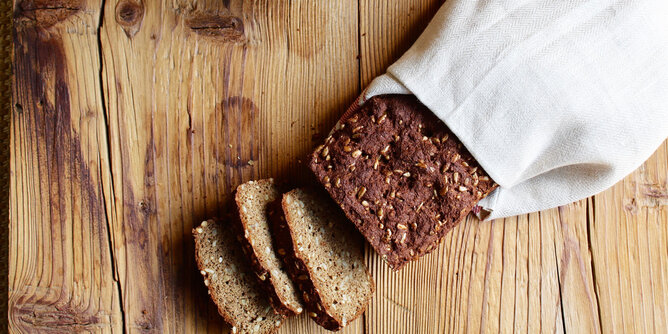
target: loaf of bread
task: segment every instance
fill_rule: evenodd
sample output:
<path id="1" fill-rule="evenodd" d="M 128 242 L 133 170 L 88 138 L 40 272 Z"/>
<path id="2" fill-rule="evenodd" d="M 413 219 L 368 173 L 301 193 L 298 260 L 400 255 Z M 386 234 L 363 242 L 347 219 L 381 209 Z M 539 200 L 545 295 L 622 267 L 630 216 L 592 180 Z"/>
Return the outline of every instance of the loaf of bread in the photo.
<path id="1" fill-rule="evenodd" d="M 268 205 L 280 198 L 280 193 L 276 187 L 273 178 L 255 181 L 250 181 L 237 187 L 235 195 L 235 202 L 238 213 L 237 227 L 238 237 L 261 286 L 266 292 L 276 312 L 284 316 L 289 316 L 301 313 L 303 308 L 295 287 L 285 271 L 283 263 L 277 256 L 269 226 L 268 215 Z"/>
<path id="2" fill-rule="evenodd" d="M 246 257 L 229 226 L 221 226 L 221 223 L 214 220 L 207 220 L 193 230 L 195 242 L 196 261 L 205 284 L 222 317 L 231 324 L 233 333 L 273 333 L 280 326 L 283 320 L 282 316 L 275 313 L 267 297 L 259 285 Z"/>
<path id="3" fill-rule="evenodd" d="M 364 264 L 363 251 L 363 241 L 352 225 L 326 194 L 321 194 L 297 189 L 286 193 L 283 197 L 280 208 L 276 208 L 272 216 L 272 226 L 279 248 L 278 252 L 286 263 L 289 274 L 301 292 L 308 315 L 320 325 L 329 330 L 338 330 L 350 323 L 364 312 L 375 288 L 374 283 Z"/>
<path id="4" fill-rule="evenodd" d="M 411 95 L 383 95 L 371 98 L 358 110 L 344 116 L 338 128 L 311 154 L 310 167 L 332 197 L 373 247 L 392 268 L 397 270 L 410 261 L 431 251 L 448 231 L 465 218 L 479 200 L 485 197 L 497 186 L 443 122 Z"/>

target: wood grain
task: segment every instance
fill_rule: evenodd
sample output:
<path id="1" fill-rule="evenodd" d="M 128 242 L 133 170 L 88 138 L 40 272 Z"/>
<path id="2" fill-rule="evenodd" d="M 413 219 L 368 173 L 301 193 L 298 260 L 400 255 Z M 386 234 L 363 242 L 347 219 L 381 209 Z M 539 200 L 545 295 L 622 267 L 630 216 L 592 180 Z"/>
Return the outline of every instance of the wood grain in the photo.
<path id="1" fill-rule="evenodd" d="M 108 205 L 115 210 L 112 232 L 120 284 L 123 291 L 123 306 L 127 331 L 148 329 L 164 332 L 216 331 L 222 324 L 202 288 L 200 276 L 194 268 L 191 228 L 204 218 L 222 214 L 236 185 L 248 179 L 272 176 L 297 181 L 306 170 L 297 161 L 313 148 L 312 133 L 326 131 L 346 105 L 359 91 L 359 86 L 348 84 L 357 80 L 356 46 L 340 42 L 357 38 L 356 10 L 342 3 L 337 5 L 312 2 L 234 1 L 226 5 L 214 1 L 171 4 L 155 2 L 137 4 L 125 1 L 107 1 L 101 36 L 104 65 L 102 76 L 109 115 L 114 198 Z M 286 323 L 286 331 L 317 328 L 304 318 Z"/>
<path id="2" fill-rule="evenodd" d="M 14 6 L 14 71 L 11 140 L 9 291 L 9 324 L 11 332 L 130 332 L 193 333 L 227 331 L 195 268 L 191 227 L 207 217 L 225 214 L 232 189 L 246 180 L 273 176 L 296 186 L 313 183 L 303 160 L 365 86 L 410 46 L 443 2 L 430 0 L 387 1 L 213 1 L 62 0 L 58 1 L 17 1 Z M 552 210 L 488 222 L 470 218 L 454 229 L 434 252 L 394 273 L 367 247 L 365 256 L 378 288 L 366 314 L 342 331 L 346 333 L 548 332 L 661 332 L 668 324 L 668 146 L 665 142 L 645 164 L 611 189 L 596 196 Z M 325 333 L 304 315 L 287 321 L 280 333 Z"/>
<path id="3" fill-rule="evenodd" d="M 18 332 L 66 332 L 71 331 L 122 332 L 122 320 L 117 283 L 114 279 L 109 240 L 108 222 L 103 185 L 110 177 L 105 120 L 99 77 L 100 65 L 96 34 L 99 21 L 100 4 L 94 1 L 51 5 L 38 1 L 17 5 L 14 11 L 14 88 L 11 135 L 11 182 L 9 278 L 9 329 Z"/>

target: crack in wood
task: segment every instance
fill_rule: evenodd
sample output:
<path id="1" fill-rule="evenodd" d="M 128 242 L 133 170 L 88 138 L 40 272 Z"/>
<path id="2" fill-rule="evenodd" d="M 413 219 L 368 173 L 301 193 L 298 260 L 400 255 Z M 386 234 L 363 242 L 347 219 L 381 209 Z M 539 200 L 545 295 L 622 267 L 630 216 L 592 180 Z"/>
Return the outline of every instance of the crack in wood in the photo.
<path id="1" fill-rule="evenodd" d="M 586 222 L 587 244 L 589 252 L 593 255 L 592 230 L 591 230 L 595 221 L 595 196 L 587 200 L 586 209 Z M 590 260 L 590 269 L 592 273 L 592 278 L 594 286 L 594 293 L 596 300 L 597 311 L 598 321 L 598 327 L 599 333 L 603 333 L 602 323 L 601 306 L 600 301 L 598 280 L 595 266 L 593 260 Z"/>
<path id="2" fill-rule="evenodd" d="M 565 317 L 563 301 L 561 272 L 559 266 L 559 258 L 556 251 L 557 247 L 556 240 L 553 240 L 553 247 L 555 260 L 555 264 L 557 273 L 556 278 L 557 276 L 557 284 L 559 292 L 559 309 L 561 313 L 562 327 L 564 333 L 567 333 L 567 329 L 565 321 L 566 317 Z M 556 327 L 555 330 L 556 332 Z"/>
<path id="3" fill-rule="evenodd" d="M 122 332 L 126 333 L 127 329 L 123 290 L 121 285 L 118 271 L 117 256 L 114 247 L 115 241 L 112 233 L 113 229 L 112 223 L 113 215 L 113 208 L 108 205 L 111 199 L 106 197 L 108 192 L 113 198 L 114 190 L 114 184 L 113 173 L 109 173 L 109 189 L 104 189 L 104 182 L 101 182 L 103 203 L 107 222 L 106 226 L 107 232 L 107 238 L 111 261 L 113 276 L 113 282 L 119 299 L 118 301 L 121 318 Z M 106 145 L 107 159 L 109 163 L 112 161 L 111 138 L 109 131 L 110 127 L 108 117 L 106 97 L 104 87 L 105 87 L 103 77 L 104 70 L 103 47 L 101 36 L 101 32 L 104 22 L 106 0 L 101 0 L 96 33 L 97 48 L 99 65 L 98 74 L 98 84 L 100 88 L 100 96 L 105 135 L 104 137 Z M 100 169 L 100 180 L 102 180 L 102 169 Z M 112 167 L 108 165 L 109 171 Z"/>
<path id="4" fill-rule="evenodd" d="M 243 42 L 245 39 L 244 25 L 242 19 L 233 15 L 219 15 L 204 13 L 196 13 L 186 18 L 185 23 L 191 30 L 200 35 L 211 37 L 224 42 Z"/>

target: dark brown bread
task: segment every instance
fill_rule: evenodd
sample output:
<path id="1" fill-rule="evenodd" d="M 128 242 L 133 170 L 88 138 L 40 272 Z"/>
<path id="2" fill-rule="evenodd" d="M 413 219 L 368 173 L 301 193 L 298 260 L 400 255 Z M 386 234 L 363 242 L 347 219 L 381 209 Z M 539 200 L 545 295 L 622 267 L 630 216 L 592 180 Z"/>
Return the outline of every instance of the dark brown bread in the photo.
<path id="1" fill-rule="evenodd" d="M 232 333 L 272 333 L 276 331 L 283 321 L 281 316 L 274 313 L 269 301 L 258 284 L 250 267 L 232 231 L 215 220 L 207 220 L 193 230 L 195 242 L 196 261 L 208 290 L 220 313 L 226 321 L 232 325 Z"/>
<path id="2" fill-rule="evenodd" d="M 277 257 L 269 226 L 269 220 L 267 214 L 268 205 L 280 198 L 280 193 L 276 187 L 273 179 L 262 179 L 264 180 L 250 181 L 238 186 L 235 195 L 235 202 L 239 218 L 237 222 L 238 239 L 241 243 L 261 286 L 267 293 L 272 305 L 277 313 L 287 317 L 301 313 L 303 308 L 295 287 L 283 267 L 283 262 Z"/>
<path id="3" fill-rule="evenodd" d="M 392 268 L 397 270 L 410 261 L 431 251 L 448 231 L 458 224 L 472 209 L 476 203 L 490 193 L 497 186 L 482 169 L 446 126 L 412 95 L 383 95 L 371 98 L 358 110 L 346 116 L 325 143 L 317 148 L 311 156 L 310 167 L 332 197 L 341 207 L 373 247 Z"/>
<path id="4" fill-rule="evenodd" d="M 375 289 L 374 282 L 364 264 L 362 239 L 345 217 L 327 195 L 296 189 L 284 195 L 281 204 L 282 210 L 278 207 L 272 217 L 272 228 L 279 247 L 279 252 L 286 264 L 291 277 L 297 284 L 302 294 L 308 315 L 320 325 L 329 330 L 338 330 L 350 323 L 364 312 Z"/>

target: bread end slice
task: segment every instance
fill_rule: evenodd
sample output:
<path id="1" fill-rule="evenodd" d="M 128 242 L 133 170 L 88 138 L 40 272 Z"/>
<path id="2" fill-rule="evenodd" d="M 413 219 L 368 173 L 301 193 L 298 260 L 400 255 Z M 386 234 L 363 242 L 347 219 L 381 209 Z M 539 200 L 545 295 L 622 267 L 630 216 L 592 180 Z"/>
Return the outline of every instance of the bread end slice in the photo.
<path id="1" fill-rule="evenodd" d="M 295 287 L 285 271 L 284 265 L 275 252 L 274 242 L 269 227 L 268 209 L 270 204 L 280 198 L 281 194 L 276 187 L 273 179 L 265 179 L 243 183 L 238 187 L 235 193 L 235 202 L 239 220 L 236 218 L 238 238 L 242 245 L 260 285 L 266 292 L 275 311 L 285 317 L 300 314 L 303 309 L 302 304 Z"/>
<path id="2" fill-rule="evenodd" d="M 276 331 L 283 321 L 282 317 L 274 313 L 268 300 L 258 285 L 239 244 L 232 233 L 219 222 L 212 219 L 203 222 L 193 230 L 195 242 L 196 260 L 200 272 L 204 278 L 204 282 L 222 317 L 231 324 L 233 333 L 272 333 Z"/>
<path id="3" fill-rule="evenodd" d="M 325 329 L 336 331 L 350 323 L 364 312 L 375 289 L 374 281 L 364 265 L 363 251 L 363 240 L 336 205 L 326 195 L 299 189 L 284 194 L 281 204 L 284 216 L 277 215 L 271 220 L 279 249 L 279 253 L 283 256 L 292 279 L 298 284 L 309 316 Z"/>

